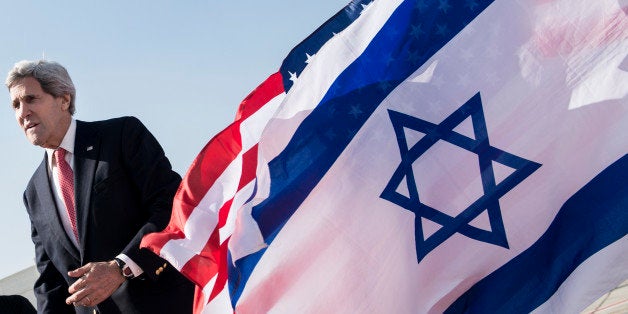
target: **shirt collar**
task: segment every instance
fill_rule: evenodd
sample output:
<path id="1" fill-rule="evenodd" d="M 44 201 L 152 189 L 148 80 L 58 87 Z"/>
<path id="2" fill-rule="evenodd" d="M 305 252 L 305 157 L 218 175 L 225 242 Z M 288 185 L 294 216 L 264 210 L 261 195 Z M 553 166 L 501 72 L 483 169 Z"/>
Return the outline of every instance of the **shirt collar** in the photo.
<path id="1" fill-rule="evenodd" d="M 68 152 L 72 154 L 74 153 L 75 140 L 76 134 L 76 121 L 75 119 L 71 119 L 71 123 L 61 143 L 59 147 L 64 149 Z M 46 148 L 47 154 L 51 157 L 54 152 L 57 149 Z M 48 159 L 51 160 L 51 158 Z"/>

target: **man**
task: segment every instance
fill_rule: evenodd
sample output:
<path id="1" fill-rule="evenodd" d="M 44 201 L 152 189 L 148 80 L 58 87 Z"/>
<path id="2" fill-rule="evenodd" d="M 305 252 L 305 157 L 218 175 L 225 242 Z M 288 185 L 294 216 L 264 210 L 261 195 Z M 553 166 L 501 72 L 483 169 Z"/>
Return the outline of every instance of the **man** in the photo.
<path id="1" fill-rule="evenodd" d="M 72 119 L 75 108 L 75 88 L 65 68 L 56 62 L 42 61 L 19 61 L 8 74 L 6 82 L 17 121 L 31 143 L 45 148 L 44 158 L 26 187 L 24 201 L 31 223 L 31 236 L 35 246 L 37 267 L 40 274 L 34 287 L 39 313 L 182 313 L 191 312 L 193 297 L 193 285 L 174 268 L 156 255 L 138 247 L 143 235 L 163 229 L 170 218 L 172 199 L 181 180 L 180 176 L 174 172 L 160 145 L 138 119 L 127 117 L 95 122 L 83 122 Z"/>

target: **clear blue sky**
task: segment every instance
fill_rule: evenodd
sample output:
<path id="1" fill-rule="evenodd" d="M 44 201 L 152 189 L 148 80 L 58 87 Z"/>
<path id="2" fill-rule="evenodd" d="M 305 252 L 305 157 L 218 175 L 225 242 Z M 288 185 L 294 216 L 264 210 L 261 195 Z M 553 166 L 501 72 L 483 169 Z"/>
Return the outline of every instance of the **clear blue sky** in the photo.
<path id="1" fill-rule="evenodd" d="M 133 114 L 142 120 L 162 144 L 176 171 L 183 175 L 193 159 L 209 139 L 232 121 L 240 101 L 270 74 L 274 73 L 290 50 L 346 4 L 349 0 L 289 1 L 274 0 L 237 2 L 227 1 L 113 1 L 0 1 L 0 11 L 4 16 L 0 21 L 1 38 L 0 63 L 2 82 L 15 62 L 25 59 L 30 60 L 44 58 L 59 62 L 67 68 L 77 88 L 77 120 L 92 121 Z M 18 127 L 9 104 L 9 94 L 5 87 L 5 104 L 0 124 L 4 154 L 0 154 L 2 206 L 0 246 L 3 256 L 0 260 L 0 279 L 34 264 L 34 249 L 30 237 L 30 225 L 22 201 L 23 190 L 32 173 L 43 158 L 43 150 L 30 144 Z"/>

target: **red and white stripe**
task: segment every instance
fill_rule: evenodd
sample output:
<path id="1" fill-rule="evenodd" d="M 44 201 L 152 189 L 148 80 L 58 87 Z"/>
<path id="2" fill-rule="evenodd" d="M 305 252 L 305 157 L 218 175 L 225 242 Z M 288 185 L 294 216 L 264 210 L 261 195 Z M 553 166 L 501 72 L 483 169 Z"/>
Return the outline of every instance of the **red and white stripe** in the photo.
<path id="1" fill-rule="evenodd" d="M 228 294 L 226 290 L 227 276 L 226 266 L 228 241 L 234 229 L 236 212 L 252 196 L 257 160 L 257 145 L 263 129 L 278 107 L 285 95 L 281 74 L 276 72 L 245 98 L 240 105 L 234 122 L 210 140 L 193 162 L 184 178 L 174 199 L 171 219 L 169 224 L 162 233 L 149 234 L 141 243 L 172 263 L 172 265 L 197 285 L 195 305 L 195 312 L 209 311 L 212 303 L 216 303 L 220 309 L 230 308 Z"/>

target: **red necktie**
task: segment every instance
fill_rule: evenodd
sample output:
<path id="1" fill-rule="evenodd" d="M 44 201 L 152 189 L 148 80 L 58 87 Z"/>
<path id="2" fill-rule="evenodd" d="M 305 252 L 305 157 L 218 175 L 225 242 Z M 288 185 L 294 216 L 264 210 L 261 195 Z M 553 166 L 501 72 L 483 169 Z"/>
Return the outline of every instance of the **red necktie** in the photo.
<path id="1" fill-rule="evenodd" d="M 78 234 L 76 220 L 76 215 L 74 197 L 74 182 L 73 171 L 65 159 L 66 150 L 62 148 L 58 148 L 54 153 L 56 159 L 57 167 L 56 166 L 63 201 L 66 207 L 69 218 L 74 235 L 77 240 L 79 239 Z"/>

